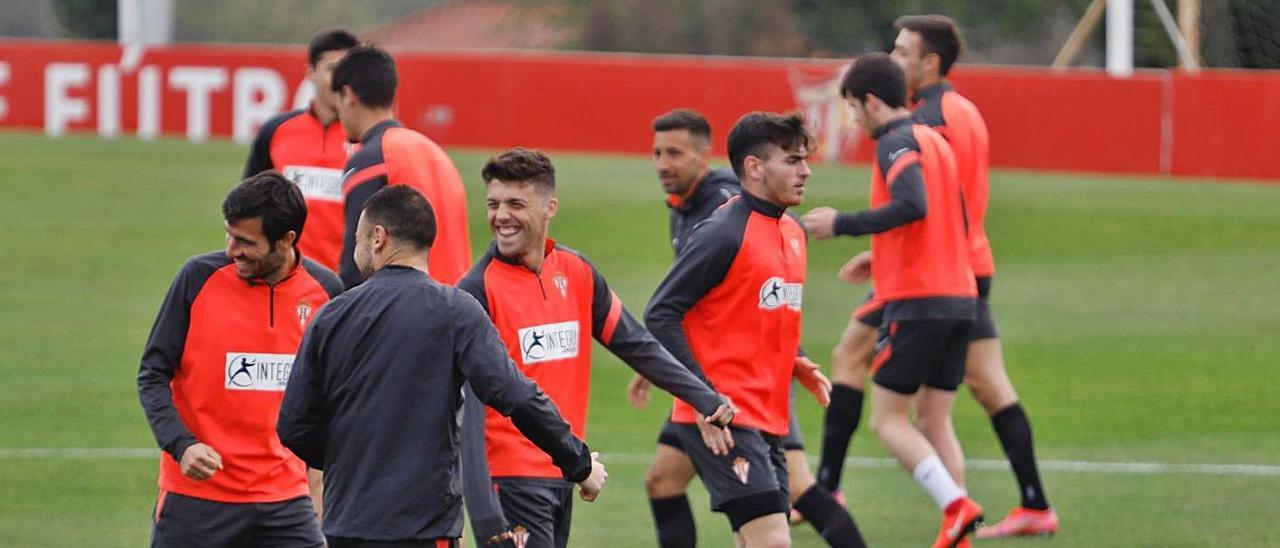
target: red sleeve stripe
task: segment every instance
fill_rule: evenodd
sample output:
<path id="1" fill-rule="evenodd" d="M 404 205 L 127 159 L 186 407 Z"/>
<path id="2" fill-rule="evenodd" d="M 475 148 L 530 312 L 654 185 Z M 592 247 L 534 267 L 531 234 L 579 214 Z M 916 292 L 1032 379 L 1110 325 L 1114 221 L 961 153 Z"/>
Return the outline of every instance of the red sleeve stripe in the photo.
<path id="1" fill-rule="evenodd" d="M 386 162 L 365 168 L 353 173 L 343 181 L 343 189 L 344 193 L 349 191 L 356 186 L 368 180 L 378 176 L 387 175 L 388 169 Z"/>
<path id="2" fill-rule="evenodd" d="M 901 155 L 897 160 L 893 162 L 888 171 L 885 182 L 886 186 L 891 186 L 898 176 L 909 166 L 917 164 L 919 160 L 919 154 L 914 151 L 909 151 Z"/>
<path id="3" fill-rule="evenodd" d="M 610 309 L 605 319 L 600 338 L 601 342 L 606 345 L 610 344 L 615 330 L 620 319 L 622 308 L 622 303 L 617 294 L 611 291 L 610 293 L 611 301 Z"/>

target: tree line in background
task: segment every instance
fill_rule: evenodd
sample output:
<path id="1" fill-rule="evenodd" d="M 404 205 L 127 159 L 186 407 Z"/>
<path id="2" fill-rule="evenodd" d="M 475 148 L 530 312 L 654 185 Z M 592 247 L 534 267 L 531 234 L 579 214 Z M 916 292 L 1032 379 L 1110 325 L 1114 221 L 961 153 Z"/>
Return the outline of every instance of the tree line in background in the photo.
<path id="1" fill-rule="evenodd" d="M 1032 2 L 1021 0 L 905 0 L 893 3 L 871 0 L 513 0 L 522 4 L 566 6 L 559 23 L 573 29 L 565 49 L 696 54 L 840 57 L 892 47 L 894 18 L 905 13 L 942 13 L 952 15 L 963 27 L 968 47 L 967 62 L 1044 65 L 1052 59 L 1091 0 Z M 317 28 L 338 25 L 366 30 L 442 2 L 415 0 L 366 0 L 358 3 L 341 0 L 175 0 L 175 38 L 180 41 L 304 43 Z M 1280 0 L 1203 0 L 1201 4 L 1201 56 L 1206 66 L 1280 69 Z M 113 40 L 116 32 L 116 0 L 52 0 L 65 37 Z M 1135 0 L 1135 66 L 1164 67 L 1177 65 L 1176 54 L 1149 1 Z M 1098 25 L 1081 62 L 1097 66 L 1103 60 L 1104 30 Z"/>

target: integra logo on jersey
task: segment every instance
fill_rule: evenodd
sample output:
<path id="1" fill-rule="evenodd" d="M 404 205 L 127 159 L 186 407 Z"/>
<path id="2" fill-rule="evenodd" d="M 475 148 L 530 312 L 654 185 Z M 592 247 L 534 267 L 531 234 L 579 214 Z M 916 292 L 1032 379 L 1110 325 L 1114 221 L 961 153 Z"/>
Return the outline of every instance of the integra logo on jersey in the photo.
<path id="1" fill-rule="evenodd" d="M 295 354 L 271 354 L 230 352 L 226 354 L 225 387 L 230 390 L 284 391 L 295 358 Z"/>
<path id="2" fill-rule="evenodd" d="M 343 201 L 342 185 L 343 175 L 341 170 L 306 166 L 284 166 L 283 173 L 285 178 L 297 185 L 305 198 L 339 202 Z"/>
<path id="3" fill-rule="evenodd" d="M 516 332 L 520 342 L 522 364 L 530 364 L 553 360 L 572 358 L 578 356 L 579 344 L 579 324 L 576 320 L 551 324 L 547 324 L 520 329 Z"/>
<path id="4" fill-rule="evenodd" d="M 764 310 L 773 310 L 785 306 L 798 312 L 801 308 L 802 303 L 803 283 L 789 283 L 780 277 L 774 277 L 765 281 L 760 290 L 759 307 Z"/>

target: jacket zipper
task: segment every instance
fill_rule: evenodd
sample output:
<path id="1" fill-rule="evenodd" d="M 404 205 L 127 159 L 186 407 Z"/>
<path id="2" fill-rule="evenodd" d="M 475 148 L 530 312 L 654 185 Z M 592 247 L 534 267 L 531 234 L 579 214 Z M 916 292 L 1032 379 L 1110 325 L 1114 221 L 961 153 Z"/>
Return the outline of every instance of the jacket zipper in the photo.
<path id="1" fill-rule="evenodd" d="M 274 285 L 269 285 L 269 327 L 274 327 Z"/>

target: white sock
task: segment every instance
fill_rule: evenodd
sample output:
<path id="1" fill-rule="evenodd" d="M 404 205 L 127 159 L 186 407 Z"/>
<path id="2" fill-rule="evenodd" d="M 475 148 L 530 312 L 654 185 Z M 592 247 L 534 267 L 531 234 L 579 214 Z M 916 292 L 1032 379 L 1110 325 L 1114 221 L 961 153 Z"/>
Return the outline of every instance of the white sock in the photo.
<path id="1" fill-rule="evenodd" d="M 950 503 L 964 496 L 964 490 L 958 486 L 945 467 L 936 455 L 931 455 L 916 466 L 912 474 L 915 481 L 929 493 L 935 501 L 939 508 L 945 510 Z"/>

